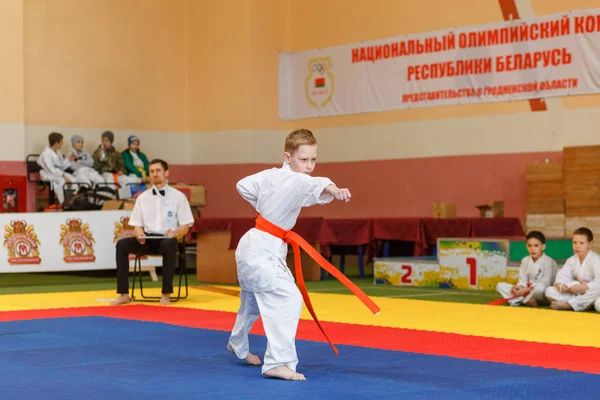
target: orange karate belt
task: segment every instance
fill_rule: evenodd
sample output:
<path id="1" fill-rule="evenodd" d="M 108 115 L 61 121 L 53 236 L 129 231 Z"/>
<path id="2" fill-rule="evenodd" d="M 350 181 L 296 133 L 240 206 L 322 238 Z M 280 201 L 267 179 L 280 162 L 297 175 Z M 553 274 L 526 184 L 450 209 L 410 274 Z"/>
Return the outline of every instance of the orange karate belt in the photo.
<path id="1" fill-rule="evenodd" d="M 512 296 L 514 297 L 507 298 L 503 298 L 495 300 L 487 304 L 490 305 L 500 305 L 504 304 L 513 299 L 515 299 L 522 296 Z M 528 288 L 533 286 L 533 284 L 529 282 L 528 282 L 526 287 Z"/>
<path id="2" fill-rule="evenodd" d="M 117 190 L 120 189 L 120 186 L 118 182 L 119 182 L 118 178 L 118 174 L 116 173 L 111 174 L 113 175 L 113 180 L 116 185 L 116 188 Z"/>
<path id="3" fill-rule="evenodd" d="M 339 271 L 330 263 L 304 239 L 299 235 L 292 231 L 286 231 L 268 221 L 259 215 L 256 221 L 255 228 L 279 238 L 293 247 L 296 280 L 305 303 L 312 317 L 331 346 L 335 354 L 339 354 L 338 350 L 328 336 L 317 317 L 309 297 L 303 277 L 302 271 L 300 249 L 301 248 L 324 269 L 329 273 L 334 276 L 354 294 L 375 314 L 380 313 L 380 308 L 360 289 L 343 274 Z"/>

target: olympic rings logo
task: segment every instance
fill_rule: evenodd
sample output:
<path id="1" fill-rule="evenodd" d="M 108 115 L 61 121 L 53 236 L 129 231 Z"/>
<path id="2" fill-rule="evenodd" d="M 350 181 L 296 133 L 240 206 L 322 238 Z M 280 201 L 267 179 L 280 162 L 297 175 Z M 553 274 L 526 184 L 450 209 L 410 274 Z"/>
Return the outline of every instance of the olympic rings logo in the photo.
<path id="1" fill-rule="evenodd" d="M 312 65 L 312 72 L 315 73 L 323 74 L 327 71 L 327 67 L 328 68 L 326 63 L 315 63 L 313 64 Z"/>

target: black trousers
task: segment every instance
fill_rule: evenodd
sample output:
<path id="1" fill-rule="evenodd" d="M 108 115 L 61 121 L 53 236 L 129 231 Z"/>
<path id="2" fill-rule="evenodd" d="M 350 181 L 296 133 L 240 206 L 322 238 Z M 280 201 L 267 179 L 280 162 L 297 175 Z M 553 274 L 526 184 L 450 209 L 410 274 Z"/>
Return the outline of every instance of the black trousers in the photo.
<path id="1" fill-rule="evenodd" d="M 117 293 L 122 294 L 129 294 L 129 271 L 130 267 L 129 260 L 129 254 L 142 255 L 154 254 L 159 254 L 163 256 L 162 274 L 162 294 L 171 294 L 173 291 L 173 280 L 175 268 L 177 260 L 177 239 L 173 238 L 161 239 L 146 239 L 145 244 L 140 244 L 136 237 L 129 237 L 117 241 L 116 252 L 117 276 Z"/>

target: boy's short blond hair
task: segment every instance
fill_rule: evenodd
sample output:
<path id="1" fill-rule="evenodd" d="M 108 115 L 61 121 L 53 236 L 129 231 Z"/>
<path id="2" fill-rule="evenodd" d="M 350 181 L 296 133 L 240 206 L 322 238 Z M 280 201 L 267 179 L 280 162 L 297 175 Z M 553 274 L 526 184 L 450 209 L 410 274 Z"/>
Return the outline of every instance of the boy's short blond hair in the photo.
<path id="1" fill-rule="evenodd" d="M 291 132 L 286 138 L 284 151 L 290 154 L 294 152 L 302 145 L 314 145 L 318 142 L 310 130 L 306 129 L 298 129 Z"/>

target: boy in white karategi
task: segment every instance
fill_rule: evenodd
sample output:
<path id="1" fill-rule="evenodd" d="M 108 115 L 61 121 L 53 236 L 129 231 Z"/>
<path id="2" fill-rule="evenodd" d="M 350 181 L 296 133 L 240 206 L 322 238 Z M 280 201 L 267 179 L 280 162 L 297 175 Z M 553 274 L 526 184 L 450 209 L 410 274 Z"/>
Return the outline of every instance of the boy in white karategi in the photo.
<path id="1" fill-rule="evenodd" d="M 526 236 L 526 247 L 529 253 L 529 256 L 524 257 L 521 262 L 519 278 L 518 284 L 514 285 L 504 282 L 498 283 L 496 289 L 505 299 L 508 299 L 508 304 L 514 306 L 525 305 L 535 307 L 539 305 L 545 305 L 549 303 L 545 297 L 545 291 L 547 287 L 551 286 L 554 281 L 557 269 L 557 265 L 555 261 L 544 253 L 546 246 L 545 241 L 545 236 L 540 231 L 531 231 Z"/>
<path id="2" fill-rule="evenodd" d="M 70 170 L 70 163 L 64 159 L 60 150 L 63 144 L 63 137 L 61 133 L 52 132 L 48 136 L 49 146 L 44 149 L 37 160 L 38 165 L 41 167 L 40 176 L 42 180 L 49 181 L 58 200 L 61 205 L 64 203 L 65 199 L 63 190 L 63 186 L 67 183 L 74 182 L 76 177 L 66 171 Z"/>
<path id="3" fill-rule="evenodd" d="M 593 235 L 590 229 L 583 227 L 576 230 L 573 235 L 573 250 L 575 254 L 567 260 L 564 266 L 558 271 L 555 284 L 546 289 L 546 296 L 551 302 L 551 309 L 582 311 L 593 305 L 600 297 L 600 256 L 592 250 Z"/>
<path id="4" fill-rule="evenodd" d="M 259 357 L 249 352 L 248 335 L 257 318 L 261 316 L 267 339 L 267 344 L 262 371 L 263 376 L 291 380 L 305 380 L 305 376 L 295 371 L 298 361 L 295 344 L 295 338 L 302 307 L 302 296 L 286 263 L 287 245 L 283 240 L 253 227 L 242 237 L 236 249 L 236 259 L 238 278 L 241 289 L 241 304 L 227 348 L 239 358 L 253 365 L 260 365 Z M 263 171 L 245 178 L 237 183 L 237 190 L 267 221 L 288 232 L 294 225 L 302 208 L 330 202 L 334 199 L 349 201 L 351 195 L 348 189 L 340 189 L 328 178 L 311 177 L 316 162 L 317 152 L 316 140 L 309 130 L 299 129 L 289 134 L 285 141 L 284 166 Z"/>
<path id="5" fill-rule="evenodd" d="M 99 183 L 104 183 L 105 179 L 93 168 L 94 164 L 94 160 L 89 152 L 83 150 L 84 140 L 82 136 L 76 134 L 71 139 L 72 148 L 65 156 L 74 171 L 73 175 L 78 182 L 86 183 L 93 187 L 95 185 Z"/>

